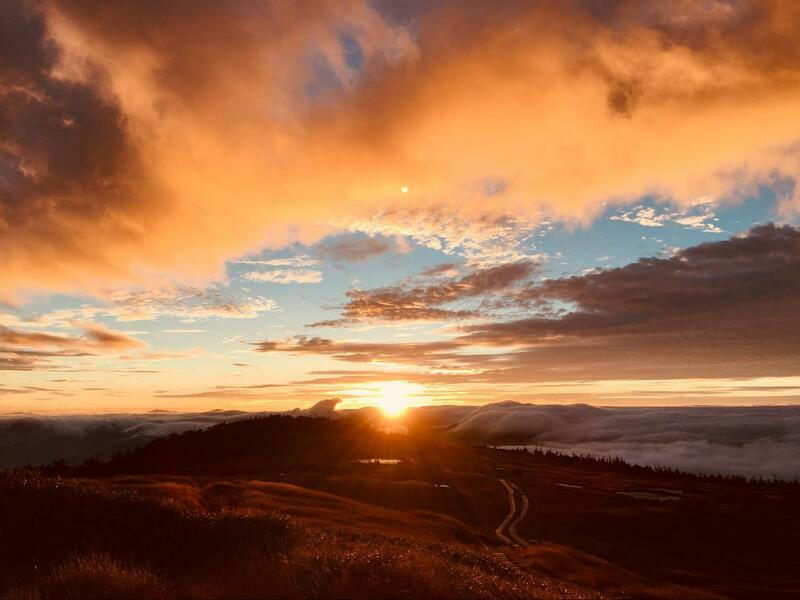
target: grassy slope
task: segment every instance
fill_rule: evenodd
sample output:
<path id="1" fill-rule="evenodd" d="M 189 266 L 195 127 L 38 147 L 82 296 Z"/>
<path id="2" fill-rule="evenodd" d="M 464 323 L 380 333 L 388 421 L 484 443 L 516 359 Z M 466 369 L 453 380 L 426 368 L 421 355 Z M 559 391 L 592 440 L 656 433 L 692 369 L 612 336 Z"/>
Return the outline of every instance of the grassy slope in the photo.
<path id="1" fill-rule="evenodd" d="M 355 527 L 309 526 L 279 515 L 237 510 L 211 511 L 156 501 L 107 482 L 65 481 L 24 472 L 6 472 L 0 480 L 0 596 L 27 598 L 50 597 L 248 597 L 427 598 L 431 597 L 510 598 L 593 597 L 576 587 L 527 574 L 515 567 L 461 545 L 437 543 L 410 536 L 386 534 Z M 347 506 L 354 521 L 360 518 L 358 507 Z"/>
<path id="2" fill-rule="evenodd" d="M 726 596 L 745 597 L 796 597 L 800 591 L 800 554 L 796 550 L 800 544 L 800 486 L 794 483 L 752 482 L 734 478 L 698 477 L 685 474 L 555 456 L 533 456 L 524 452 L 485 451 L 495 453 L 497 465 L 519 472 L 514 479 L 532 501 L 531 514 L 520 527 L 520 532 L 529 539 L 538 540 L 593 556 L 653 581 L 676 583 Z M 554 569 L 543 572 L 590 584 L 586 578 L 574 578 L 569 571 Z M 536 560 L 541 561 L 547 553 L 543 551 Z M 536 554 L 535 549 L 527 554 L 532 559 Z"/>
<path id="3" fill-rule="evenodd" d="M 800 588 L 800 560 L 794 550 L 800 541 L 800 493 L 797 485 L 702 477 L 588 460 L 459 446 L 429 435 L 403 436 L 378 432 L 362 421 L 271 417 L 215 427 L 204 432 L 171 436 L 105 463 L 65 471 L 71 482 L 36 478 L 21 486 L 19 478 L 5 485 L 13 497 L 21 488 L 28 499 L 0 509 L 0 536 L 21 540 L 20 563 L 9 562 L 0 584 L 19 593 L 57 595 L 52 587 L 69 573 L 91 573 L 90 564 L 99 565 L 96 575 L 81 575 L 81 581 L 105 581 L 105 572 L 149 581 L 148 595 L 255 595 L 419 597 L 547 597 L 591 595 L 587 588 L 617 596 L 658 597 L 736 597 L 793 596 Z M 526 550 L 502 549 L 521 570 L 491 555 L 501 549 L 493 531 L 508 511 L 507 496 L 498 479 L 513 480 L 531 499 L 531 511 L 518 530 L 535 544 Z M 402 458 L 398 465 L 359 464 L 356 458 Z M 26 527 L 14 529 L 19 514 L 37 520 L 29 541 Z M 665 494 L 678 499 L 663 501 L 623 495 L 629 493 Z M 60 552 L 36 558 L 55 538 Z M 242 529 L 261 532 L 254 541 L 234 533 Z M 185 564 L 173 558 L 181 553 L 191 557 Z M 62 532 L 65 522 L 81 523 Z M 53 512 L 42 521 L 34 515 Z"/>

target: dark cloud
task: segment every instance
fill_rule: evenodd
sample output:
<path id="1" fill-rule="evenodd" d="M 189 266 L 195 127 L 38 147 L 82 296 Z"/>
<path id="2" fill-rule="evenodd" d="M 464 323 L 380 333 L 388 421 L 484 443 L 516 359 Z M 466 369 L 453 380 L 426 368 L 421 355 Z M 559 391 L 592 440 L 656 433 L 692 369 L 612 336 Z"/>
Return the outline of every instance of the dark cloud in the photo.
<path id="1" fill-rule="evenodd" d="M 520 294 L 519 300 L 570 302 L 579 307 L 582 314 L 601 317 L 608 315 L 628 315 L 629 322 L 640 322 L 651 317 L 668 317 L 693 312 L 707 312 L 751 302 L 774 301 L 794 298 L 800 290 L 800 230 L 789 225 L 779 226 L 768 224 L 755 227 L 745 234 L 720 242 L 706 243 L 678 251 L 670 258 L 645 258 L 624 267 L 560 279 L 549 280 Z M 575 324 L 575 328 L 592 327 L 592 322 Z M 574 327 L 566 324 L 566 332 Z"/>
<path id="2" fill-rule="evenodd" d="M 391 246 L 386 240 L 374 237 L 362 237 L 345 236 L 320 244 L 317 250 L 320 257 L 333 261 L 347 263 L 364 262 L 387 252 Z"/>
<path id="3" fill-rule="evenodd" d="M 313 63 L 308 45 L 340 11 L 322 3 L 304 8 L 240 2 L 226 6 L 213 2 L 179 2 L 169 6 L 127 1 L 103 6 L 79 0 L 63 2 L 9 0 L 0 15 L 0 252 L 8 261 L 0 278 L 9 290 L 49 287 L 98 291 L 100 283 L 137 281 L 138 266 L 146 264 L 157 270 L 166 266 L 185 273 L 194 271 L 190 262 L 205 263 L 205 276 L 219 270 L 229 250 L 218 247 L 213 240 L 218 217 L 200 218 L 202 211 L 223 209 L 220 196 L 199 211 L 195 193 L 191 212 L 184 210 L 180 175 L 165 184 L 164 162 L 177 166 L 177 154 L 171 150 L 159 159 L 153 149 L 175 147 L 177 131 L 201 135 L 220 124 L 230 133 L 246 121 L 264 131 L 275 127 L 284 112 L 282 94 L 301 95 L 302 88 L 289 90 L 288 73 L 305 71 L 301 62 Z M 250 114 L 237 125 L 233 110 L 223 117 L 222 98 L 231 98 L 234 87 L 241 92 L 227 106 L 238 105 L 237 112 Z M 265 217 L 257 226 L 262 232 L 248 244 L 262 243 Z M 151 126 L 156 122 L 178 126 L 178 130 Z M 243 221 L 232 235 L 241 236 L 246 225 Z M 224 135 L 208 142 L 224 146 Z M 338 33 L 336 24 L 329 25 L 329 34 Z M 250 90 L 243 82 L 259 80 Z M 216 116 L 206 121 L 213 104 Z M 281 69 L 281 60 L 295 64 Z M 260 105 L 255 114 L 245 107 Z M 206 156 L 206 168 L 215 162 Z M 202 167 L 189 177 L 199 177 Z M 193 252 L 196 259 L 183 258 Z"/>
<path id="4" fill-rule="evenodd" d="M 507 290 L 516 286 L 536 272 L 537 263 L 522 261 L 474 270 L 461 277 L 429 283 L 412 282 L 408 284 L 392 286 L 368 290 L 352 289 L 346 293 L 349 300 L 342 310 L 342 317 L 338 320 L 319 322 L 312 326 L 346 326 L 361 322 L 447 320 L 474 317 L 480 314 L 477 309 L 449 309 L 442 306 Z M 423 273 L 423 277 L 431 277 L 430 270 Z"/>
<path id="5" fill-rule="evenodd" d="M 10 273 L 25 279 L 25 272 L 15 272 L 18 261 L 26 256 L 38 256 L 40 265 L 31 264 L 28 276 L 65 266 L 90 269 L 95 272 L 114 269 L 105 254 L 96 250 L 90 240 L 113 239 L 135 243 L 142 240 L 142 233 L 136 225 L 149 211 L 150 202 L 141 193 L 148 185 L 133 144 L 127 138 L 125 117 L 103 92 L 102 74 L 98 73 L 85 83 L 70 82 L 55 75 L 61 49 L 49 37 L 44 16 L 36 3 L 12 0 L 4 4 L 0 22 L 0 250 L 9 261 Z"/>
<path id="6" fill-rule="evenodd" d="M 509 285 L 530 274 L 530 265 L 518 263 L 472 273 L 454 280 L 418 287 L 395 286 L 369 291 L 351 291 L 342 323 L 370 319 L 404 319 L 436 309 L 437 305 L 491 291 L 506 293 L 501 301 L 531 310 L 534 317 L 461 326 L 461 335 L 445 342 L 409 344 L 339 342 L 321 338 L 297 338 L 292 342 L 264 342 L 256 346 L 259 350 L 325 354 L 351 362 L 387 361 L 424 366 L 479 368 L 487 372 L 482 376 L 498 382 L 592 379 L 656 379 L 661 378 L 782 376 L 797 375 L 800 355 L 796 332 L 800 330 L 800 228 L 767 224 L 730 239 L 687 248 L 668 258 L 646 258 L 626 266 L 509 289 Z M 498 348 L 495 353 L 466 353 L 477 346 Z"/>
<path id="7" fill-rule="evenodd" d="M 800 348 L 793 333 L 800 330 L 800 229 L 769 224 L 724 241 L 703 244 L 682 250 L 670 258 L 645 258 L 624 267 L 543 282 L 522 292 L 514 300 L 542 308 L 547 315 L 556 312 L 554 305 L 564 307 L 557 316 L 536 317 L 463 327 L 465 343 L 499 346 L 519 345 L 529 347 L 514 355 L 519 364 L 516 374 L 535 368 L 558 377 L 559 369 L 569 366 L 572 377 L 660 377 L 788 375 L 798 374 Z"/>
<path id="8" fill-rule="evenodd" d="M 443 263 L 425 270 L 420 273 L 421 276 L 426 277 L 433 277 L 445 275 L 457 274 L 461 266 L 461 265 L 454 263 Z"/>

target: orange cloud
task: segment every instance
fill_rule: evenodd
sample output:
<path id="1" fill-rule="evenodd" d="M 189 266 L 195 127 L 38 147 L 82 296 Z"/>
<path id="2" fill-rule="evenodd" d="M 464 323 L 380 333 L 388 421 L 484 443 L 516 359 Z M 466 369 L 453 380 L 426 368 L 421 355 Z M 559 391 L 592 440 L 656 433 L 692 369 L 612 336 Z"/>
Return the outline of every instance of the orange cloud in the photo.
<path id="1" fill-rule="evenodd" d="M 84 330 L 83 335 L 75 337 L 36 332 L 29 332 L 11 329 L 0 325 L 0 342 L 9 346 L 34 347 L 52 347 L 68 349 L 77 349 L 97 351 L 110 351 L 142 347 L 144 343 L 121 332 L 111 330 L 101 325 L 94 323 L 75 321 L 72 326 Z"/>
<path id="2" fill-rule="evenodd" d="M 351 289 L 346 294 L 348 298 L 340 319 L 320 322 L 310 325 L 317 327 L 337 327 L 350 326 L 363 322 L 398 321 L 438 321 L 475 317 L 481 314 L 478 310 L 456 310 L 440 307 L 461 301 L 478 298 L 491 294 L 507 293 L 534 274 L 537 264 L 530 262 L 518 262 L 481 269 L 477 269 L 459 278 L 429 281 L 425 278 L 434 278 L 442 274 L 441 267 L 425 271 L 422 282 L 408 282 L 404 285 L 396 285 L 370 290 Z M 449 269 L 452 265 L 443 265 Z"/>
<path id="3" fill-rule="evenodd" d="M 653 193 L 687 203 L 700 197 L 735 198 L 753 191 L 760 182 L 780 186 L 787 206 L 797 202 L 791 182 L 798 172 L 800 73 L 796 40 L 800 29 L 800 8 L 790 0 L 751 0 L 734 4 L 711 0 L 700 11 L 691 1 L 657 5 L 623 1 L 603 3 L 471 2 L 405 5 L 388 18 L 368 2 L 264 3 L 172 2 L 168 4 L 67 2 L 11 5 L 1 38 L 0 120 L 3 199 L 0 203 L 0 286 L 9 291 L 41 288 L 98 289 L 104 284 L 146 282 L 160 275 L 191 282 L 222 275 L 223 261 L 267 245 L 314 241 L 333 230 L 370 224 L 382 231 L 425 237 L 426 214 L 446 214 L 448 232 L 481 227 L 513 215 L 522 225 L 541 216 L 586 221 L 600 210 L 603 203 Z M 360 66 L 348 57 L 344 36 L 360 47 Z"/>
<path id="4" fill-rule="evenodd" d="M 30 370 L 50 367 L 52 359 L 77 358 L 112 353 L 144 347 L 143 342 L 121 332 L 111 330 L 101 325 L 94 323 L 73 321 L 71 326 L 83 330 L 83 335 L 71 336 L 19 330 L 0 325 L 0 370 Z"/>

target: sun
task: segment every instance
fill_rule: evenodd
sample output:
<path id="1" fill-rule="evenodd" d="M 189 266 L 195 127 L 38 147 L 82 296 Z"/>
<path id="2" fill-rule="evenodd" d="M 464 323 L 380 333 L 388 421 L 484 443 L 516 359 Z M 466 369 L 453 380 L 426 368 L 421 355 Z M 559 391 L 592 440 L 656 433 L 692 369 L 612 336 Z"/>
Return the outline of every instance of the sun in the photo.
<path id="1" fill-rule="evenodd" d="M 377 391 L 377 405 L 388 418 L 396 418 L 400 416 L 405 412 L 412 402 L 412 398 L 419 391 L 417 385 L 402 381 L 392 381 L 379 384 Z"/>

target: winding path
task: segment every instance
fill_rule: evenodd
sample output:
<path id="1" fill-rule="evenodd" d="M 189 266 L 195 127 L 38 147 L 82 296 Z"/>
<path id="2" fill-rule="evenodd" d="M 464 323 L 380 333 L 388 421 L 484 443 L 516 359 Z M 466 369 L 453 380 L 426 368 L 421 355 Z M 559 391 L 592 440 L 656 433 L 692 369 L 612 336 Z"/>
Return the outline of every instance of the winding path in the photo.
<path id="1" fill-rule="evenodd" d="M 525 517 L 529 509 L 530 503 L 526 494 L 514 483 L 510 483 L 503 479 L 499 479 L 500 483 L 504 486 L 508 494 L 509 504 L 509 511 L 502 523 L 497 528 L 495 532 L 499 539 L 505 543 L 510 545 L 527 547 L 531 544 L 517 533 L 516 527 Z M 516 499 L 517 494 L 521 500 L 521 504 L 518 511 L 518 504 Z"/>
<path id="2" fill-rule="evenodd" d="M 528 512 L 530 504 L 527 495 L 523 492 L 512 482 L 511 485 L 521 498 L 522 500 L 522 506 L 517 518 L 512 521 L 508 528 L 509 536 L 522 547 L 527 547 L 530 545 L 528 541 L 518 534 L 516 528 L 519 523 L 525 518 Z"/>

